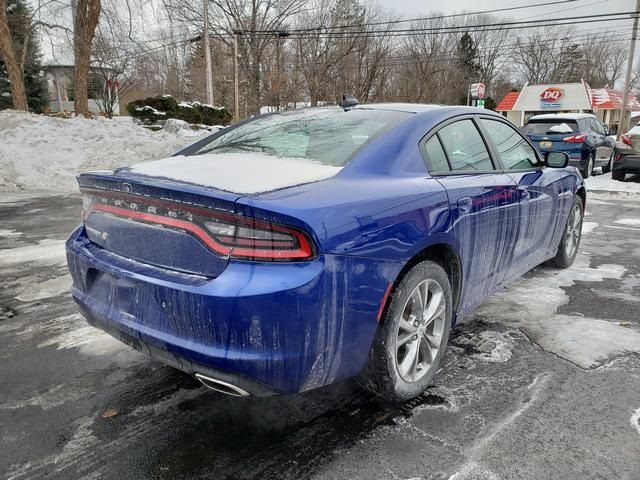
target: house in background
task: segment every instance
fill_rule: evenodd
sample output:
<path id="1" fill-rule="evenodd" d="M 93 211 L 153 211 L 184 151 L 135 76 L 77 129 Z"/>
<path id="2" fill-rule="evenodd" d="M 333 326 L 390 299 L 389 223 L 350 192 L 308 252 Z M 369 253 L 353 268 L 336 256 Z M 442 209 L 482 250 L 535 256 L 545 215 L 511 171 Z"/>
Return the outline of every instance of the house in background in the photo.
<path id="1" fill-rule="evenodd" d="M 74 106 L 74 74 L 74 64 L 73 59 L 61 59 L 47 62 L 43 65 L 42 69 L 49 84 L 50 100 L 49 111 L 54 112 L 74 112 Z M 117 85 L 112 86 L 107 79 L 113 77 L 111 68 L 91 66 L 89 70 L 88 85 L 89 111 L 96 114 L 105 110 L 103 100 L 106 95 L 115 95 L 114 115 L 118 115 L 120 110 L 117 89 Z"/>
<path id="2" fill-rule="evenodd" d="M 591 88 L 586 82 L 582 81 L 577 83 L 525 85 L 520 92 L 508 92 L 495 109 L 516 124 L 521 126 L 525 124 L 531 116 L 543 113 L 592 113 L 598 117 L 601 122 L 616 131 L 620 118 L 620 109 L 622 105 L 623 92 L 610 88 Z M 640 104 L 635 95 L 630 93 L 627 102 L 627 109 L 631 111 L 640 111 Z"/>

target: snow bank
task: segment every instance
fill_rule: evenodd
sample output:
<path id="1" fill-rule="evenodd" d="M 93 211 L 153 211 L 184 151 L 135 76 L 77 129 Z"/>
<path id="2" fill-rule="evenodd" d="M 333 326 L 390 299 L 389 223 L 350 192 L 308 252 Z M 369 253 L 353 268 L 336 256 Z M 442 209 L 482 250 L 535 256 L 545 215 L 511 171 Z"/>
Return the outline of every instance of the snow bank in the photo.
<path id="1" fill-rule="evenodd" d="M 164 178 L 211 187 L 240 194 L 249 194 L 269 191 L 326 179 L 336 175 L 342 167 L 329 166 L 315 161 L 303 158 L 279 158 L 259 153 L 222 153 L 190 156 L 181 156 L 135 165 L 130 168 L 131 173 Z"/>
<path id="2" fill-rule="evenodd" d="M 587 191 L 604 191 L 619 192 L 640 193 L 640 177 L 637 175 L 627 175 L 626 179 L 624 182 L 613 180 L 610 173 L 606 174 L 596 175 L 590 177 L 585 180 Z"/>
<path id="3" fill-rule="evenodd" d="M 195 140 L 193 131 L 178 128 L 171 131 L 153 132 L 137 125 L 128 116 L 112 120 L 101 118 L 94 120 L 81 118 L 65 119 L 12 111 L 1 111 L 0 116 L 0 191 L 35 190 L 45 190 L 61 192 L 77 192 L 75 176 L 84 171 L 111 169 L 143 161 L 166 157 Z M 201 135 L 210 133 L 205 131 Z"/>

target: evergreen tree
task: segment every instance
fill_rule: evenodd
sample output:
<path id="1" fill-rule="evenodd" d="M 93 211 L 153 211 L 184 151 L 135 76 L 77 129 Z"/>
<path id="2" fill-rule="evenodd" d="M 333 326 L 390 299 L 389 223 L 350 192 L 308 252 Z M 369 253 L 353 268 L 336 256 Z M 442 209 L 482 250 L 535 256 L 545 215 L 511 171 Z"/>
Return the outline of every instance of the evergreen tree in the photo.
<path id="1" fill-rule="evenodd" d="M 26 51 L 22 67 L 25 87 L 29 109 L 39 114 L 47 108 L 49 101 L 49 94 L 47 82 L 41 73 L 42 68 L 41 61 L 40 46 L 35 32 L 31 27 L 32 13 L 30 8 L 24 0 L 7 0 L 7 11 L 10 30 L 12 35 L 14 50 L 18 59 L 22 60 L 22 53 Z M 10 86 L 4 61 L 0 60 L 0 109 L 10 108 L 12 105 L 10 93 Z"/>
<path id="2" fill-rule="evenodd" d="M 467 100 L 467 92 L 470 84 L 479 81 L 479 67 L 477 62 L 478 54 L 478 49 L 475 45 L 473 39 L 469 33 L 464 33 L 460 39 L 457 48 L 457 66 L 462 80 L 459 90 L 459 104 L 466 104 Z"/>

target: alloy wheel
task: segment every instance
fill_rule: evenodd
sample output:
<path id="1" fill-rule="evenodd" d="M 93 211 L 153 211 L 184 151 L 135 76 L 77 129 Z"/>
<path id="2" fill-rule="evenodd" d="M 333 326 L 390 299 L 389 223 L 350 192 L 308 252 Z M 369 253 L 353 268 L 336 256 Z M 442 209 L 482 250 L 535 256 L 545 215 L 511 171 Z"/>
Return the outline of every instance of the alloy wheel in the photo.
<path id="1" fill-rule="evenodd" d="M 565 251 L 568 258 L 574 257 L 573 256 L 578 247 L 580 239 L 582 222 L 582 210 L 579 204 L 573 206 L 570 214 L 565 232 Z"/>
<path id="2" fill-rule="evenodd" d="M 436 357 L 442 346 L 442 340 L 445 330 L 446 308 L 446 301 L 443 289 L 439 283 L 431 278 L 422 281 L 413 289 L 401 311 L 396 337 L 395 356 L 396 367 L 401 378 L 406 382 L 416 382 L 423 378 L 435 363 Z"/>

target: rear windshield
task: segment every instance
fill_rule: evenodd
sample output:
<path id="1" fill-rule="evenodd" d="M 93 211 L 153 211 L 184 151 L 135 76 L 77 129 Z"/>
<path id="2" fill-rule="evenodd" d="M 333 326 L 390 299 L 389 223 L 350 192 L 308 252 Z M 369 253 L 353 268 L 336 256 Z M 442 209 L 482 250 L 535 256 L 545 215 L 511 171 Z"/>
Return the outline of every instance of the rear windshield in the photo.
<path id="1" fill-rule="evenodd" d="M 255 119 L 228 132 L 200 148 L 192 155 L 226 153 L 262 153 L 270 156 L 306 159 L 333 166 L 344 166 L 351 158 L 358 148 L 365 144 L 381 133 L 409 117 L 411 113 L 360 108 L 347 111 L 336 107 L 330 108 L 307 109 L 275 114 Z"/>
<path id="2" fill-rule="evenodd" d="M 528 135 L 542 135 L 559 134 L 574 133 L 579 131 L 577 122 L 574 120 L 561 119 L 553 120 L 544 119 L 546 120 L 530 120 L 523 128 L 524 133 Z"/>

